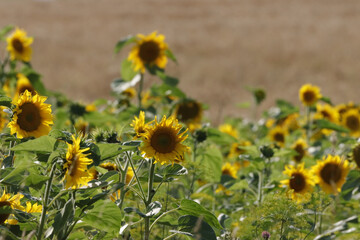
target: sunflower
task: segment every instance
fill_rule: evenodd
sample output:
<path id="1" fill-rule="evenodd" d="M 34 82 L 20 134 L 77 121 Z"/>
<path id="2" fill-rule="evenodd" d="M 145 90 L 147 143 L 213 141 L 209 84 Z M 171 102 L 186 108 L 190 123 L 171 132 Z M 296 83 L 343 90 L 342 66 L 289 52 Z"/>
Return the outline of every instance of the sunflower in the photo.
<path id="1" fill-rule="evenodd" d="M 312 167 L 312 171 L 315 176 L 315 182 L 320 185 L 324 192 L 336 194 L 341 191 L 341 187 L 345 182 L 346 177 L 350 169 L 348 161 L 340 158 L 339 156 L 328 155 L 327 158 L 323 157 L 322 161 L 317 161 L 317 165 Z"/>
<path id="2" fill-rule="evenodd" d="M 237 171 L 236 167 L 232 165 L 228 162 L 226 162 L 222 167 L 222 175 L 227 175 L 235 179 L 237 179 Z"/>
<path id="3" fill-rule="evenodd" d="M 222 124 L 224 125 L 220 125 L 219 128 L 220 131 L 234 137 L 234 138 L 238 138 L 238 133 L 237 131 L 232 125 L 228 124 Z"/>
<path id="4" fill-rule="evenodd" d="M 128 88 L 122 92 L 120 93 L 127 98 L 129 98 L 130 99 L 135 97 L 137 93 L 136 89 L 132 87 Z"/>
<path id="5" fill-rule="evenodd" d="M 29 91 L 25 90 L 25 91 L 19 98 L 17 102 L 11 122 L 8 125 L 12 134 L 16 133 L 18 138 L 33 137 L 38 137 L 46 135 L 50 132 L 53 122 L 53 118 L 51 112 L 51 105 L 43 103 L 48 99 L 37 94 L 33 95 Z"/>
<path id="6" fill-rule="evenodd" d="M 141 138 L 146 132 L 149 128 L 149 124 L 146 124 L 145 121 L 145 113 L 144 111 L 140 111 L 139 117 L 138 119 L 135 115 L 135 118 L 130 125 L 130 126 L 134 128 L 136 134 L 135 138 Z"/>
<path id="7" fill-rule="evenodd" d="M 31 59 L 32 52 L 32 48 L 29 46 L 33 43 L 33 38 L 31 37 L 27 37 L 27 33 L 23 30 L 16 28 L 14 33 L 6 39 L 8 45 L 7 46 L 7 50 L 9 51 L 11 60 L 20 60 L 25 62 L 29 62 Z"/>
<path id="8" fill-rule="evenodd" d="M 142 136 L 144 144 L 140 149 L 144 153 L 146 157 L 154 157 L 155 162 L 160 162 L 162 165 L 169 162 L 173 163 L 176 161 L 182 161 L 184 153 L 189 151 L 189 148 L 181 143 L 188 137 L 186 136 L 187 129 L 181 133 L 180 132 L 182 126 L 178 124 L 178 120 L 173 117 L 166 119 L 166 116 L 163 116 L 162 120 L 158 123 L 156 116 L 154 125 L 150 126 Z"/>
<path id="9" fill-rule="evenodd" d="M 111 201 L 115 202 L 120 199 L 121 199 L 121 191 L 120 189 L 118 190 L 117 191 L 112 193 L 109 197 L 110 197 Z M 132 168 L 128 168 L 128 170 L 126 174 L 126 184 L 130 184 L 129 183 L 133 177 L 134 176 L 134 172 L 133 172 Z M 126 195 L 128 194 L 127 192 Z"/>
<path id="10" fill-rule="evenodd" d="M 2 111 L 6 108 L 2 106 L 0 106 L 0 132 L 1 132 L 5 125 L 5 124 L 7 121 L 6 114 Z"/>
<path id="11" fill-rule="evenodd" d="M 136 45 L 132 49 L 128 56 L 128 60 L 132 61 L 135 72 L 139 70 L 143 73 L 145 72 L 145 65 L 151 65 L 149 66 L 155 65 L 160 68 L 164 69 L 167 63 L 167 58 L 165 52 L 168 48 L 167 44 L 164 42 L 165 36 L 161 34 L 157 35 L 156 31 L 146 36 L 139 34 L 137 36 Z"/>
<path id="12" fill-rule="evenodd" d="M 356 109 L 352 109 L 345 112 L 342 117 L 342 124 L 347 128 L 350 130 L 350 135 L 356 137 L 360 137 L 360 115 L 358 110 Z"/>
<path id="13" fill-rule="evenodd" d="M 90 148 L 80 149 L 80 143 L 81 139 L 80 137 L 76 138 L 72 135 L 72 144 L 67 143 L 68 149 L 66 155 L 66 162 L 63 167 L 65 171 L 65 175 L 63 181 L 65 180 L 66 182 L 65 188 L 67 189 L 70 188 L 75 189 L 82 186 L 87 185 L 88 181 L 92 180 L 92 176 L 89 171 L 88 167 L 93 161 L 86 157 L 90 154 L 83 154 Z"/>
<path id="14" fill-rule="evenodd" d="M 232 143 L 229 154 L 228 153 L 228 158 L 232 158 L 237 157 L 240 155 L 245 153 L 245 151 L 243 147 L 250 146 L 251 144 L 251 142 L 249 141 L 240 141 L 242 142 L 238 142 Z"/>
<path id="15" fill-rule="evenodd" d="M 320 88 L 316 86 L 314 86 L 310 84 L 304 84 L 300 89 L 299 93 L 299 97 L 303 104 L 307 106 L 311 106 L 315 104 L 322 96 L 320 92 Z"/>
<path id="16" fill-rule="evenodd" d="M 0 198 L 0 209 L 7 206 L 8 207 L 9 207 L 12 209 L 24 210 L 24 208 L 20 203 L 20 198 L 21 200 L 24 196 L 21 194 L 19 194 L 19 193 L 13 196 L 10 195 L 12 194 L 7 194 L 4 189 L 2 196 Z M 2 224 L 9 218 L 10 214 L 11 213 L 4 213 L 0 213 L 0 225 Z"/>
<path id="17" fill-rule="evenodd" d="M 25 212 L 30 213 L 41 213 L 42 211 L 42 205 L 39 205 L 36 203 L 32 205 L 30 202 L 26 202 L 26 205 Z"/>
<path id="18" fill-rule="evenodd" d="M 280 181 L 281 184 L 284 185 L 288 186 L 289 190 L 293 190 L 291 195 L 292 199 L 298 202 L 303 202 L 301 201 L 307 200 L 308 197 L 310 192 L 312 192 L 315 183 L 309 171 L 305 169 L 304 168 L 304 163 L 302 163 L 296 166 L 289 165 L 285 166 L 285 170 L 282 173 L 290 177 L 290 179 L 288 179 Z"/>
<path id="19" fill-rule="evenodd" d="M 314 119 L 325 119 L 334 123 L 338 123 L 339 119 L 340 116 L 338 111 L 335 108 L 328 104 L 323 105 L 319 104 L 317 104 L 316 107 L 317 111 L 315 115 L 314 114 Z"/>
<path id="20" fill-rule="evenodd" d="M 97 110 L 97 108 L 95 104 L 87 104 L 85 107 L 86 112 L 93 112 Z"/>
<path id="21" fill-rule="evenodd" d="M 192 100 L 186 100 L 177 104 L 176 107 L 175 113 L 176 117 L 178 120 L 187 124 L 192 123 L 198 123 L 201 121 L 203 109 L 202 110 L 202 105 L 196 101 Z"/>
<path id="22" fill-rule="evenodd" d="M 36 92 L 31 83 L 29 79 L 24 75 L 20 73 L 18 73 L 17 76 L 16 90 L 14 98 L 13 102 L 14 101 L 15 103 L 21 95 L 27 90 L 33 95 L 36 95 Z"/>
<path id="23" fill-rule="evenodd" d="M 297 163 L 300 163 L 302 159 L 306 154 L 306 149 L 308 146 L 305 140 L 301 138 L 300 138 L 293 144 L 292 149 L 294 150 L 298 153 L 297 154 L 296 156 L 293 156 L 293 160 Z"/>
<path id="24" fill-rule="evenodd" d="M 286 128 L 292 131 L 296 130 L 296 129 L 300 128 L 299 121 L 298 123 L 299 114 L 297 113 L 292 113 L 294 114 L 290 114 L 283 119 L 281 126 Z"/>
<path id="25" fill-rule="evenodd" d="M 105 162 L 107 163 L 101 163 L 99 166 L 103 168 L 108 170 L 109 171 L 117 171 L 118 169 L 116 165 L 116 164 L 109 162 Z"/>
<path id="26" fill-rule="evenodd" d="M 271 130 L 270 130 L 269 134 L 271 141 L 275 142 L 280 146 L 284 146 L 285 142 L 285 138 L 288 133 L 287 134 L 287 130 L 279 126 L 276 126 L 276 127 Z"/>

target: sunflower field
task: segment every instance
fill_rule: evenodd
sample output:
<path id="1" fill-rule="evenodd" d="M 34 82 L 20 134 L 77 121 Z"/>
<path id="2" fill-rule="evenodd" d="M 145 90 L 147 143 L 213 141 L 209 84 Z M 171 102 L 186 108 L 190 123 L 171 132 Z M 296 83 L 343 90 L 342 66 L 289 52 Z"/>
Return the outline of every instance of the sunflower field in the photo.
<path id="1" fill-rule="evenodd" d="M 322 95 L 319 87 L 307 83 L 299 89 L 299 105 L 278 99 L 273 107 L 256 116 L 257 109 L 266 97 L 266 91 L 258 88 L 248 88 L 254 99 L 252 120 L 244 118 L 228 118 L 219 126 L 213 126 L 203 113 L 208 106 L 188 97 L 178 86 L 179 79 L 168 75 L 165 71 L 168 61 L 178 61 L 165 40 L 165 36 L 156 32 L 126 37 L 115 44 L 115 53 L 127 51 L 129 56 L 121 62 L 121 77 L 111 82 L 112 100 L 100 99 L 88 104 L 74 101 L 63 94 L 46 89 L 41 80 L 41 76 L 31 65 L 33 37 L 28 36 L 25 30 L 9 26 L 1 29 L 0 89 L 0 239 L 135 239 L 153 240 L 168 239 L 226 240 L 269 239 L 322 239 L 360 239 L 360 106 L 352 102 L 334 105 L 330 98 Z M 157 78 L 157 82 L 148 89 L 143 88 L 148 77 Z"/>

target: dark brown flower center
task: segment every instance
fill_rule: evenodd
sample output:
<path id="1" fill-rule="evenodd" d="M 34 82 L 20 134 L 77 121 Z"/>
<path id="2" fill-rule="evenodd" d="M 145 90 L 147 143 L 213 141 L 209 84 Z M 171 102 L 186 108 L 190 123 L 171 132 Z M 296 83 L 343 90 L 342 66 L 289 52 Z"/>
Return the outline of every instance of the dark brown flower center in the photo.
<path id="1" fill-rule="evenodd" d="M 22 130 L 28 131 L 28 132 L 37 130 L 38 128 L 41 124 L 41 119 L 40 112 L 37 106 L 32 103 L 26 103 L 19 107 L 22 111 L 18 116 L 18 118 L 17 123 Z"/>
<path id="2" fill-rule="evenodd" d="M 27 90 L 34 95 L 36 93 L 34 88 L 32 86 L 28 85 L 24 86 L 19 89 L 19 95 L 20 95 L 26 91 Z"/>
<path id="3" fill-rule="evenodd" d="M 296 162 L 300 162 L 303 157 L 304 157 L 305 153 L 305 151 L 302 145 L 298 144 L 294 147 L 294 149 L 297 153 L 296 157 L 295 155 L 294 158 Z"/>
<path id="4" fill-rule="evenodd" d="M 179 120 L 184 122 L 195 119 L 199 114 L 200 110 L 200 106 L 197 103 L 193 102 L 186 102 L 179 104 L 177 112 L 177 117 Z"/>
<path id="5" fill-rule="evenodd" d="M 304 91 L 303 97 L 305 101 L 305 102 L 310 103 L 314 101 L 316 97 L 314 92 L 312 91 L 306 91 L 305 93 Z"/>
<path id="6" fill-rule="evenodd" d="M 24 47 L 22 42 L 17 38 L 14 38 L 12 41 L 12 45 L 15 50 L 19 53 L 22 53 L 24 51 Z"/>
<path id="7" fill-rule="evenodd" d="M 340 180 L 342 174 L 341 173 L 341 169 L 339 165 L 334 163 L 328 163 L 321 169 L 320 174 L 320 175 L 323 181 L 330 185 L 336 183 Z"/>
<path id="8" fill-rule="evenodd" d="M 301 192 L 306 186 L 306 181 L 304 175 L 300 173 L 293 173 L 291 177 L 290 182 L 289 184 L 290 188 L 294 190 L 294 192 Z"/>
<path id="9" fill-rule="evenodd" d="M 139 52 L 139 56 L 143 62 L 148 63 L 150 63 L 154 61 L 159 57 L 160 53 L 160 49 L 157 43 L 153 41 L 148 41 L 141 44 Z"/>
<path id="10" fill-rule="evenodd" d="M 319 113 L 321 113 L 323 117 L 327 119 L 331 119 L 331 115 L 329 114 L 330 113 L 325 110 L 323 110 Z"/>
<path id="11" fill-rule="evenodd" d="M 285 140 L 285 137 L 283 133 L 275 133 L 274 136 L 274 140 L 278 142 L 282 142 L 282 144 Z"/>
<path id="12" fill-rule="evenodd" d="M 0 225 L 3 224 L 10 215 L 10 213 L 4 213 L 0 214 Z M 6 201 L 2 201 L 1 203 L 0 201 L 0 209 L 5 206 L 10 207 L 11 205 L 10 203 Z"/>
<path id="13" fill-rule="evenodd" d="M 346 125 L 351 131 L 355 131 L 359 130 L 360 126 L 359 118 L 353 115 L 351 115 L 346 118 Z"/>
<path id="14" fill-rule="evenodd" d="M 222 175 L 225 175 L 232 176 L 231 171 L 229 169 L 225 169 L 223 170 L 222 171 Z"/>
<path id="15" fill-rule="evenodd" d="M 153 134 L 150 141 L 151 146 L 155 149 L 156 152 L 163 153 L 171 153 L 174 149 L 175 151 L 176 143 L 176 136 L 172 136 L 174 135 L 166 129 L 157 129 Z"/>

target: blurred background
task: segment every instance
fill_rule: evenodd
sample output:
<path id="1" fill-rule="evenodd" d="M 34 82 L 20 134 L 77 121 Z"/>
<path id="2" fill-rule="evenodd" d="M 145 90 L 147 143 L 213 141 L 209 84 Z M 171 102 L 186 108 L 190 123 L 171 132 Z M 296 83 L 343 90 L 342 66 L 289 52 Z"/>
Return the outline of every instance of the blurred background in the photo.
<path id="1" fill-rule="evenodd" d="M 28 35 L 34 37 L 32 66 L 43 75 L 43 82 L 47 88 L 65 93 L 71 99 L 90 102 L 98 98 L 110 98 L 110 84 L 113 79 L 120 77 L 120 66 L 122 59 L 126 58 L 131 47 L 126 47 L 119 55 L 114 55 L 114 47 L 117 41 L 127 36 L 139 33 L 148 34 L 156 30 L 166 36 L 166 41 L 178 59 L 178 64 L 170 62 L 167 68 L 167 73 L 180 79 L 179 87 L 191 97 L 207 104 L 210 108 L 206 115 L 216 124 L 221 122 L 226 116 L 245 117 L 250 115 L 250 109 L 238 108 L 239 103 L 252 102 L 252 96 L 244 86 L 263 88 L 267 94 L 266 100 L 261 106 L 261 111 L 274 105 L 275 99 L 282 98 L 300 106 L 298 98 L 298 90 L 304 83 L 310 83 L 320 86 L 323 95 L 331 98 L 334 103 L 353 101 L 357 103 L 360 99 L 360 1 L 356 0 L 341 1 L 335 0 L 304 0 L 300 1 L 284 0 L 188 0 L 176 1 L 154 0 L 134 0 L 130 1 L 108 0 L 101 1 L 97 0 L 0 0 L 0 28 L 10 24 L 26 29 Z M 147 88 L 159 79 L 145 79 Z M 6 45 L 1 45 L 1 55 L 5 54 Z"/>

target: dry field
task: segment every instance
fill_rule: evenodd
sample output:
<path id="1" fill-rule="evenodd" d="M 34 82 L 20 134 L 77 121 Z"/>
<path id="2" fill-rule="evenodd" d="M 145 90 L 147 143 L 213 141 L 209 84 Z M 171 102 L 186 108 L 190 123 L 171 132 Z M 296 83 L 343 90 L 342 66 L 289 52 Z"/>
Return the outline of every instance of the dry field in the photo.
<path id="1" fill-rule="evenodd" d="M 251 100 L 251 96 L 243 86 L 263 87 L 267 92 L 268 96 L 263 108 L 273 105 L 275 99 L 282 98 L 298 104 L 297 96 L 299 87 L 307 81 L 320 86 L 324 95 L 331 97 L 335 103 L 350 101 L 359 102 L 360 76 L 360 0 L 316 0 L 293 1 L 289 0 L 202 0 L 167 1 L 163 0 L 124 1 L 114 0 L 50 0 L 46 1 L 0 0 L 0 27 L 9 24 L 17 25 L 27 30 L 28 34 L 35 37 L 33 61 L 33 67 L 43 74 L 43 81 L 48 88 L 66 93 L 70 98 L 87 101 L 109 96 L 111 81 L 119 76 L 120 61 L 126 56 L 127 48 L 119 56 L 115 56 L 112 48 L 118 40 L 130 34 L 149 33 L 156 30 L 166 35 L 167 41 L 179 60 L 179 65 L 171 63 L 168 69 L 169 74 L 181 78 L 180 87 L 190 96 L 210 105 L 209 117 L 217 124 L 225 115 L 240 116 L 249 115 L 249 111 L 235 107 L 236 103 Z M 5 53 L 5 46 L 1 45 L 1 54 Z"/>

